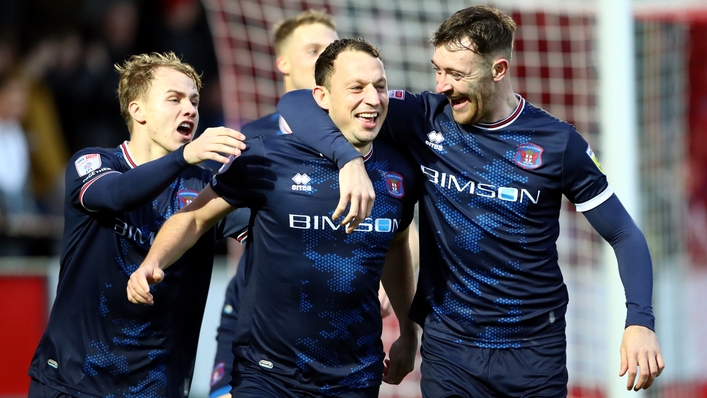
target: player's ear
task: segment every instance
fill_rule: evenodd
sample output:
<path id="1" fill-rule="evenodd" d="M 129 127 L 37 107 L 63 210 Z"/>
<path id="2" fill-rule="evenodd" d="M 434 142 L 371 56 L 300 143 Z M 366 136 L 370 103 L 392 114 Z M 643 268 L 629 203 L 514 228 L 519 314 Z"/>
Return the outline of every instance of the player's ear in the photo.
<path id="1" fill-rule="evenodd" d="M 280 56 L 276 58 L 275 65 L 277 69 L 281 74 L 285 75 L 289 75 L 291 72 L 291 65 L 288 57 L 284 56 Z"/>
<path id="2" fill-rule="evenodd" d="M 330 110 L 330 95 L 326 87 L 317 85 L 312 91 L 314 99 L 321 108 L 326 110 Z"/>
<path id="3" fill-rule="evenodd" d="M 499 58 L 494 61 L 492 67 L 493 79 L 497 82 L 501 80 L 508 74 L 509 68 L 509 61 L 504 58 Z"/>
<path id="4" fill-rule="evenodd" d="M 145 123 L 145 118 L 144 111 L 142 105 L 139 101 L 132 101 L 128 106 L 128 110 L 131 115 L 136 122 L 141 124 Z"/>

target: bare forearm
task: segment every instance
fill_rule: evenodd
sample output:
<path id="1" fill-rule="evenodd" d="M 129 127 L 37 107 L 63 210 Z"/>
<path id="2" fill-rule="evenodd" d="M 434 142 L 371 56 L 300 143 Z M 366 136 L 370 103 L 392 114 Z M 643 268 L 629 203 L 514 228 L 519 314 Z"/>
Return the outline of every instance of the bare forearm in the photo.
<path id="1" fill-rule="evenodd" d="M 414 274 L 410 249 L 406 236 L 404 241 L 396 242 L 390 249 L 386 258 L 382 276 L 382 282 L 400 325 L 401 335 L 416 334 L 417 330 L 417 326 L 413 321 L 409 319 L 408 315 L 415 291 Z"/>
<path id="2" fill-rule="evenodd" d="M 208 228 L 204 225 L 199 225 L 192 212 L 178 212 L 167 220 L 157 234 L 149 252 L 144 261 L 144 263 L 155 265 L 162 269 L 166 269 L 181 257 L 188 249 L 192 247 Z"/>

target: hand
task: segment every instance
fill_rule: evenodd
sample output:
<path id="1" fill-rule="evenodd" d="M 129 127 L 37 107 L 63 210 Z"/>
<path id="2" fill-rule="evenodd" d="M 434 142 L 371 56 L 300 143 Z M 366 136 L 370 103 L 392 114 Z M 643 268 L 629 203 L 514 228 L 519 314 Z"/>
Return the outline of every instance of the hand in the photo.
<path id="1" fill-rule="evenodd" d="M 400 384 L 406 375 L 414 369 L 415 361 L 418 345 L 417 333 L 412 333 L 406 336 L 400 336 L 391 346 L 389 353 L 389 358 L 385 359 L 383 376 L 382 380 L 386 383 L 395 385 Z"/>
<path id="2" fill-rule="evenodd" d="M 127 295 L 129 301 L 135 304 L 146 304 L 150 305 L 154 304 L 153 297 L 150 292 L 150 285 L 160 283 L 164 278 L 164 271 L 156 266 L 143 264 L 134 272 L 131 275 L 127 285 Z"/>
<path id="3" fill-rule="evenodd" d="M 197 164 L 207 160 L 213 160 L 224 164 L 228 163 L 230 156 L 238 156 L 246 147 L 242 141 L 245 140 L 245 136 L 241 133 L 232 129 L 224 127 L 207 128 L 199 137 L 185 146 L 183 154 L 186 161 L 190 164 Z"/>
<path id="4" fill-rule="evenodd" d="M 345 164 L 339 171 L 340 200 L 333 214 L 333 219 L 338 219 L 344 212 L 349 202 L 351 203 L 349 211 L 346 217 L 340 224 L 346 226 L 346 233 L 351 233 L 364 219 L 370 215 L 375 198 L 375 191 L 366 171 L 362 158 L 359 157 Z"/>
<path id="5" fill-rule="evenodd" d="M 624 332 L 620 350 L 621 354 L 620 377 L 628 372 L 627 391 L 632 389 L 636 391 L 649 388 L 653 383 L 656 377 L 660 375 L 665 366 L 657 338 L 655 332 L 643 326 L 635 325 L 631 325 L 626 328 Z M 640 376 L 638 380 L 634 385 L 637 373 L 637 366 L 640 370 Z"/>

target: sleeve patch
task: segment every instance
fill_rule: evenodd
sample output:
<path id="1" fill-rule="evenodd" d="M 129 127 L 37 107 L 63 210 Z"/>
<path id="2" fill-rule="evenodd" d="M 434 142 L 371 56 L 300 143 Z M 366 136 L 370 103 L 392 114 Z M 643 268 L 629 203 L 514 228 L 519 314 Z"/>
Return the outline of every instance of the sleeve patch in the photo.
<path id="1" fill-rule="evenodd" d="M 97 170 L 101 167 L 102 163 L 100 154 L 90 154 L 84 155 L 78 158 L 75 162 L 75 166 L 79 176 L 81 177 L 86 175 L 91 172 Z"/>
<path id="2" fill-rule="evenodd" d="M 403 90 L 389 90 L 388 92 L 389 98 L 401 100 L 404 100 L 405 96 L 405 91 Z"/>
<path id="3" fill-rule="evenodd" d="M 586 152 L 587 154 L 592 160 L 602 174 L 605 174 L 595 154 L 592 150 L 590 146 L 588 144 Z"/>

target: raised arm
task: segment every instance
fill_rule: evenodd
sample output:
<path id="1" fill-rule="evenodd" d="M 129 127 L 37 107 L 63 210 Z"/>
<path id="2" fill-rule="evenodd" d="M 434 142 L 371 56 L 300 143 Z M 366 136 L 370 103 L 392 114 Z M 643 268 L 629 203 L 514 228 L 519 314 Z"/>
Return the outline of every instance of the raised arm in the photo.
<path id="1" fill-rule="evenodd" d="M 310 90 L 295 90 L 285 94 L 278 104 L 278 111 L 288 124 L 293 134 L 306 145 L 316 150 L 335 162 L 340 169 L 339 179 L 340 191 L 340 199 L 333 214 L 333 219 L 338 219 L 345 211 L 350 201 L 349 211 L 340 223 L 344 225 L 348 224 L 347 233 L 351 233 L 361 221 L 370 215 L 375 197 L 375 192 L 365 169 L 361 155 L 344 137 L 331 120 L 325 110 L 318 106 Z"/>
<path id="2" fill-rule="evenodd" d="M 627 390 L 637 390 L 649 388 L 665 366 L 654 327 L 654 317 L 652 311 L 652 292 L 653 282 L 651 258 L 645 238 L 617 197 L 613 195 L 607 201 L 584 214 L 596 231 L 612 246 L 617 258 L 620 276 L 625 289 L 627 310 L 627 319 L 620 351 L 621 361 L 619 376 L 624 376 L 628 371 Z M 640 369 L 640 376 L 636 382 L 637 369 Z"/>
<path id="3" fill-rule="evenodd" d="M 391 346 L 384 373 L 383 381 L 390 384 L 399 384 L 407 374 L 413 370 L 418 344 L 417 325 L 408 316 L 415 290 L 415 280 L 409 241 L 409 228 L 398 232 L 389 247 L 382 274 L 382 282 L 399 323 L 400 327 L 400 336 Z"/>
<path id="4" fill-rule="evenodd" d="M 235 208 L 214 192 L 211 186 L 207 186 L 193 201 L 167 220 L 158 233 L 146 257 L 141 265 L 130 277 L 127 287 L 127 294 L 129 301 L 136 303 L 153 304 L 153 298 L 150 292 L 150 285 L 161 282 L 164 277 L 164 270 L 182 256 L 187 250 L 193 246 L 202 235 Z"/>
<path id="5" fill-rule="evenodd" d="M 106 172 L 91 183 L 84 186 L 81 199 L 84 208 L 92 211 L 103 210 L 122 211 L 129 210 L 142 206 L 167 188 L 187 166 L 207 160 L 214 160 L 226 164 L 229 155 L 239 155 L 241 150 L 245 149 L 244 136 L 239 132 L 223 127 L 207 129 L 201 136 L 192 142 L 161 158 L 141 165 L 124 173 L 114 172 Z"/>

